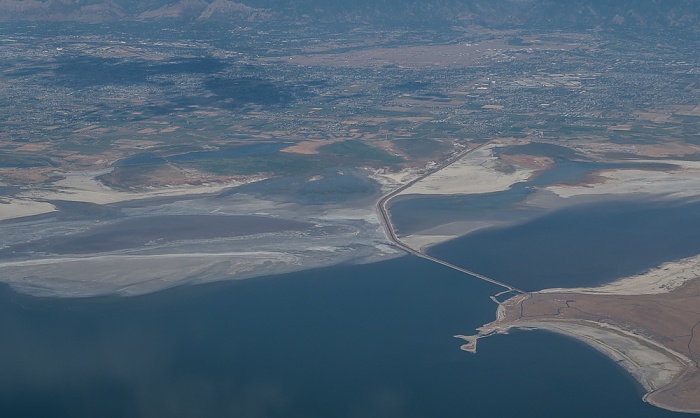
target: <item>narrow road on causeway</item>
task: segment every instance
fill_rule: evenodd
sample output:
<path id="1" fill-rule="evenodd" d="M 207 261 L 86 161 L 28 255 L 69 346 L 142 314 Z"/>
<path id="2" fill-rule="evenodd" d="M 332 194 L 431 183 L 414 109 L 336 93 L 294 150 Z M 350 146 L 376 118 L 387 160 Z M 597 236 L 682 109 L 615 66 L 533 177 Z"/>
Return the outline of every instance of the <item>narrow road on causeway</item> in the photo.
<path id="1" fill-rule="evenodd" d="M 437 165 L 416 178 L 385 195 L 377 201 L 376 208 L 379 215 L 380 221 L 387 237 L 394 245 L 408 252 L 417 256 L 434 262 L 504 288 L 510 291 L 524 294 L 525 292 L 519 289 L 486 276 L 475 272 L 452 264 L 429 255 L 419 249 L 413 248 L 401 241 L 396 234 L 387 207 L 388 202 L 394 197 L 420 181 L 434 174 L 459 160 L 465 156 L 486 145 L 488 142 L 469 149 L 466 149 L 452 156 L 443 162 Z"/>

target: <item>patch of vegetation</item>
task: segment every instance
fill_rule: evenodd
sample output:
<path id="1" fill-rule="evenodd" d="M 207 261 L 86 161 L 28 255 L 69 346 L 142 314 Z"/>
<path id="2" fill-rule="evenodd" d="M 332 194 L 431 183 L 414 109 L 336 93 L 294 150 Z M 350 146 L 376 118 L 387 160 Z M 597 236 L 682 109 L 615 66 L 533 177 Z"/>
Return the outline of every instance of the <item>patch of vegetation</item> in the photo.
<path id="1" fill-rule="evenodd" d="M 566 125 L 561 127 L 557 129 L 557 132 L 562 135 L 578 135 L 584 133 L 590 134 L 601 131 L 601 128 L 590 126 Z"/>
<path id="2" fill-rule="evenodd" d="M 57 59 L 57 64 L 52 81 L 62 85 L 80 88 L 103 85 L 125 85 L 143 83 L 147 82 L 148 76 L 180 74 L 212 74 L 217 73 L 225 68 L 227 63 L 220 59 L 208 57 L 200 58 L 188 58 L 154 63 L 141 60 L 128 60 L 116 58 L 103 58 L 84 55 L 73 55 Z"/>
<path id="3" fill-rule="evenodd" d="M 8 153 L 0 153 L 0 167 L 26 168 L 29 167 L 58 167 L 58 164 L 47 157 L 36 156 Z"/>
<path id="4" fill-rule="evenodd" d="M 463 127 L 449 123 L 438 122 L 436 123 L 425 123 L 413 130 L 413 136 L 417 138 L 426 138 L 430 139 L 439 138 L 454 138 L 457 131 L 461 130 Z"/>
<path id="5" fill-rule="evenodd" d="M 113 171 L 97 177 L 96 179 L 106 186 L 116 190 L 132 191 L 137 190 L 145 186 L 149 185 L 151 179 L 154 173 L 158 168 L 153 166 L 125 166 L 123 167 L 115 167 Z"/>
<path id="6" fill-rule="evenodd" d="M 431 84 L 430 82 L 422 81 L 415 81 L 411 80 L 406 82 L 401 83 L 392 85 L 384 86 L 382 90 L 394 90 L 402 92 L 416 92 L 428 88 Z"/>
<path id="7" fill-rule="evenodd" d="M 111 141 L 101 138 L 99 139 L 71 140 L 64 142 L 60 145 L 60 150 L 78 152 L 82 154 L 86 154 L 93 155 L 102 153 L 111 149 L 112 145 Z"/>
<path id="8" fill-rule="evenodd" d="M 449 149 L 449 145 L 429 138 L 412 138 L 410 139 L 401 139 L 393 142 L 395 146 L 409 156 L 415 158 L 424 158 L 437 157 Z"/>
<path id="9" fill-rule="evenodd" d="M 507 44 L 509 45 L 518 46 L 527 46 L 532 45 L 532 43 L 528 42 L 527 42 L 522 38 L 517 36 L 513 36 L 507 40 Z"/>
<path id="10" fill-rule="evenodd" d="M 295 97 L 306 95 L 305 87 L 301 85 L 289 86 L 279 85 L 269 80 L 251 77 L 233 78 L 234 79 L 226 78 L 214 77 L 206 80 L 204 84 L 206 88 L 212 92 L 222 101 L 218 105 L 223 108 L 237 109 L 241 106 L 248 104 L 254 104 L 270 106 L 273 105 L 285 105 L 291 103 Z"/>

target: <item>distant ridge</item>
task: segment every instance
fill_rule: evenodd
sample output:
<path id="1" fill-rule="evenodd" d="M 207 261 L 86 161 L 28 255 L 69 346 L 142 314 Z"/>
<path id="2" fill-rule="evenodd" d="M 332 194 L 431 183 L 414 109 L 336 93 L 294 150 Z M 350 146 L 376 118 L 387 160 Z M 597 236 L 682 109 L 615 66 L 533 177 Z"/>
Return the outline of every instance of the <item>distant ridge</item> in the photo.
<path id="1" fill-rule="evenodd" d="M 82 21 L 87 22 L 155 20 L 174 20 L 192 22 L 218 21 L 234 23 L 241 20 L 292 20 L 301 21 L 406 23 L 411 22 L 458 22 L 496 28 L 555 29 L 615 28 L 624 29 L 680 29 L 700 31 L 700 0 L 438 0 L 242 0 L 237 2 L 229 0 L 48 0 L 0 0 L 0 21 Z"/>
<path id="2" fill-rule="evenodd" d="M 217 21 L 256 20 L 265 20 L 271 17 L 270 13 L 262 9 L 257 9 L 244 4 L 228 0 L 214 0 L 201 12 L 197 19 L 198 22 L 208 21 L 212 20 Z"/>

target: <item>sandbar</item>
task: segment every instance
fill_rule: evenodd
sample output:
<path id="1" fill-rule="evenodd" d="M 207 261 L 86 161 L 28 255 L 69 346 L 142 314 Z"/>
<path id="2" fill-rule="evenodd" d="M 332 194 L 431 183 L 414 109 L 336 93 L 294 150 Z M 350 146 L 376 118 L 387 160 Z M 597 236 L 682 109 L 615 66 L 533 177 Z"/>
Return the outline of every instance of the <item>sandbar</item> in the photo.
<path id="1" fill-rule="evenodd" d="M 458 235 L 432 235 L 414 234 L 402 237 L 401 236 L 401 241 L 412 248 L 420 249 L 418 251 L 424 252 L 428 247 L 442 243 L 453 239 L 458 237 Z"/>
<path id="2" fill-rule="evenodd" d="M 623 169 L 603 170 L 596 173 L 595 181 L 576 185 L 556 185 L 544 188 L 562 198 L 586 195 L 620 195 L 639 194 L 656 195 L 674 199 L 691 198 L 697 198 L 700 187 L 700 161 L 688 161 L 664 159 L 660 162 L 671 165 L 675 168 L 667 169 L 646 170 L 636 169 Z M 657 163 L 661 161 L 647 160 L 635 160 L 636 163 Z"/>
<path id="3" fill-rule="evenodd" d="M 10 203 L 4 205 L 0 203 L 0 220 L 10 219 L 47 213 L 57 210 L 50 202 L 55 200 L 102 204 L 106 204 L 151 198 L 195 195 L 216 193 L 230 188 L 262 180 L 265 177 L 251 177 L 245 179 L 199 185 L 184 185 L 173 187 L 162 187 L 139 191 L 123 191 L 110 188 L 98 181 L 97 177 L 112 170 L 103 170 L 88 172 L 72 172 L 60 173 L 64 178 L 55 182 L 48 186 L 39 186 L 21 191 L 13 199 L 4 199 Z"/>
<path id="4" fill-rule="evenodd" d="M 0 200 L 0 220 L 11 219 L 16 218 L 43 214 L 52 212 L 56 210 L 55 206 L 47 202 L 38 201 L 26 199 L 10 198 Z"/>
<path id="5" fill-rule="evenodd" d="M 478 194 L 508 190 L 513 184 L 526 181 L 532 176 L 535 170 L 508 164 L 495 155 L 495 149 L 506 146 L 506 144 L 490 143 L 466 155 L 462 158 L 439 171 L 423 179 L 400 193 L 400 195 L 433 195 Z"/>
<path id="6" fill-rule="evenodd" d="M 595 287 L 567 288 L 552 288 L 542 290 L 538 293 L 559 293 L 563 292 L 587 294 L 612 295 L 649 295 L 666 293 L 679 288 L 688 282 L 700 277 L 700 254 L 682 259 L 668 262 L 639 274 L 623 278 L 610 283 Z"/>

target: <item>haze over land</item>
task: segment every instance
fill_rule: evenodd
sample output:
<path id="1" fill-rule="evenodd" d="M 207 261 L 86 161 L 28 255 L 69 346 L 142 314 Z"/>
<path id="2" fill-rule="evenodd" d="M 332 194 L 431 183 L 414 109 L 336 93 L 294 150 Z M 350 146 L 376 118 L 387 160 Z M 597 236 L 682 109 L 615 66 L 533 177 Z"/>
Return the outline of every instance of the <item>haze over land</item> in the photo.
<path id="1" fill-rule="evenodd" d="M 693 208 L 700 196 L 700 3 L 694 0 L 553 2 L 544 0 L 331 2 L 243 1 L 26 1 L 0 0 L 0 88 L 0 226 L 0 280 L 23 292 L 45 296 L 139 295 L 182 284 L 249 278 L 342 263 L 364 263 L 401 256 L 405 247 L 426 256 L 439 244 L 464 236 L 491 239 L 579 208 L 604 202 L 630 207 Z M 697 255 L 693 246 L 654 248 L 665 237 L 663 229 L 656 223 L 647 259 L 604 270 L 590 281 L 624 279 L 601 289 L 562 289 L 568 278 L 551 278 L 559 289 L 520 294 L 499 303 L 498 318 L 465 346 L 473 351 L 478 338 L 515 328 L 541 328 L 575 336 L 615 358 L 629 356 L 632 365 L 626 365 L 651 394 L 645 399 L 668 409 L 697 412 L 697 311 Z M 462 255 L 454 264 L 483 275 L 479 261 Z M 637 306 L 658 307 L 658 315 L 646 321 L 637 317 Z M 379 219 L 375 205 L 384 195 L 409 184 L 380 206 L 388 215 Z M 496 277 L 507 284 L 534 290 L 520 277 Z M 585 309 L 608 309 L 601 316 L 580 314 Z M 689 243 L 696 228 L 692 222 L 684 226 Z M 680 226 L 669 216 L 667 232 Z M 509 254 L 483 254 L 503 261 Z M 546 260 L 531 270 L 549 268 Z"/>
<path id="2" fill-rule="evenodd" d="M 697 30 L 700 23 L 700 14 L 697 2 L 690 0 L 642 1 L 628 0 L 606 1 L 601 0 L 567 1 L 520 0 L 450 0 L 437 2 L 428 0 L 398 0 L 378 1 L 366 0 L 344 1 L 308 0 L 295 1 L 285 0 L 245 0 L 238 2 L 227 0 L 151 0 L 145 1 L 123 0 L 83 0 L 72 2 L 57 0 L 1 0 L 0 8 L 3 12 L 1 19 L 6 21 L 27 20 L 80 21 L 84 22 L 181 20 L 200 23 L 213 22 L 231 23 L 237 21 L 266 21 L 279 20 L 299 23 L 325 21 L 367 22 L 372 21 L 382 24 L 404 24 L 408 22 L 420 22 L 431 24 L 448 22 L 504 29 L 572 29 L 581 30 L 606 27 L 623 29 L 678 28 Z"/>

